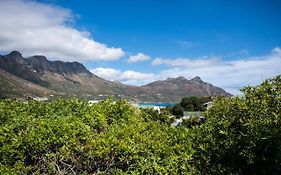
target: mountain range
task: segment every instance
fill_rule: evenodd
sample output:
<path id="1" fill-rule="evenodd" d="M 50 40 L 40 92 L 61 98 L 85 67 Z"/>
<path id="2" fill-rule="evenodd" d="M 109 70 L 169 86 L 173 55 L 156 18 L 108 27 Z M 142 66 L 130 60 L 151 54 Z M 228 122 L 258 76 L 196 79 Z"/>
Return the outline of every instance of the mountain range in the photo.
<path id="1" fill-rule="evenodd" d="M 152 102 L 176 102 L 186 96 L 229 96 L 232 94 L 226 93 L 223 89 L 202 81 L 200 77 L 195 77 L 188 81 L 185 77 L 170 78 L 161 81 L 157 81 L 141 86 L 136 86 L 128 85 L 117 82 L 108 81 L 97 76 L 85 68 L 81 63 L 75 62 L 49 61 L 45 56 L 39 55 L 24 58 L 21 53 L 17 51 L 14 51 L 6 55 L 0 55 L 0 97 L 4 98 L 9 97 L 15 98 L 19 97 L 23 98 L 36 96 L 41 97 L 70 97 L 74 96 L 87 99 L 102 99 L 106 97 L 111 96 L 116 99 L 122 98 L 133 101 Z"/>

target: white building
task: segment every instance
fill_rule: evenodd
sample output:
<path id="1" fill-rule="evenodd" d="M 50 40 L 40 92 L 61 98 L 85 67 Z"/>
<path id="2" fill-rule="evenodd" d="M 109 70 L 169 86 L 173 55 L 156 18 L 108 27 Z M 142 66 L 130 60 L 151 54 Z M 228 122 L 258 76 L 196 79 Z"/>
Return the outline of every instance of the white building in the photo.
<path id="1" fill-rule="evenodd" d="M 207 107 L 205 108 L 208 109 L 212 107 L 213 106 L 213 102 L 211 101 L 203 104 L 203 105 Z"/>
<path id="2" fill-rule="evenodd" d="M 33 101 L 34 100 L 41 102 L 46 101 L 49 99 L 46 97 L 33 97 Z"/>

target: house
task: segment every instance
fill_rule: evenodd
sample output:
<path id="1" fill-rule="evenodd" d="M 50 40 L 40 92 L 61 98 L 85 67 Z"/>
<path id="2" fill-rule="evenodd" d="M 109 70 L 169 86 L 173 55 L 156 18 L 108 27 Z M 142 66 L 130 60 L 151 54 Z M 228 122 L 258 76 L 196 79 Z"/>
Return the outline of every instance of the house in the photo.
<path id="1" fill-rule="evenodd" d="M 213 102 L 211 101 L 203 104 L 203 105 L 207 107 L 205 108 L 208 109 L 212 107 L 213 106 Z"/>
<path id="2" fill-rule="evenodd" d="M 91 105 L 95 104 L 100 102 L 97 100 L 89 100 L 88 102 L 89 106 L 93 106 Z"/>
<path id="3" fill-rule="evenodd" d="M 46 97 L 33 97 L 32 99 L 37 101 L 40 102 L 48 101 L 48 98 Z"/>

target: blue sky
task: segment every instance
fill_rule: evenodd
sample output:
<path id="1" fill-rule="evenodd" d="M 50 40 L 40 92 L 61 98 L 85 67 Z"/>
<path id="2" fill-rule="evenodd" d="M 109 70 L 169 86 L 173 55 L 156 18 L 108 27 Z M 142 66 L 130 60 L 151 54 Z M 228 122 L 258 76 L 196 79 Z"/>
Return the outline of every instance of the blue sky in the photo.
<path id="1" fill-rule="evenodd" d="M 14 50 L 22 51 L 24 56 L 29 56 L 33 54 L 45 54 L 50 60 L 80 61 L 92 72 L 106 79 L 136 85 L 140 85 L 153 81 L 170 77 L 184 76 L 188 79 L 198 75 L 204 80 L 219 86 L 232 93 L 239 94 L 238 89 L 246 85 L 256 85 L 266 78 L 270 78 L 281 73 L 281 0 L 275 0 L 186 0 L 122 0 L 118 1 L 110 0 L 85 0 L 81 1 L 73 0 L 18 0 L 0 1 L 0 6 L 4 7 L 0 15 L 1 19 L 5 19 L 2 23 L 0 29 L 0 52 L 4 53 Z"/>
<path id="2" fill-rule="evenodd" d="M 184 0 L 146 0 L 136 1 L 126 0 L 116 1 L 102 0 L 104 1 L 83 0 L 80 4 L 75 0 L 62 1 L 58 0 L 53 2 L 67 8 L 71 9 L 81 17 L 77 21 L 77 27 L 84 27 L 93 34 L 94 38 L 98 41 L 120 47 L 131 52 L 137 52 L 141 51 L 149 54 L 154 57 L 193 57 L 207 55 L 211 53 L 226 54 L 244 49 L 248 49 L 253 54 L 264 54 L 277 45 L 281 45 L 281 38 L 280 34 L 281 24 L 281 1 L 277 0 L 276 1 L 264 0 L 265 1 L 255 0 L 250 1 L 244 0 L 237 1 L 223 0 L 196 0 L 192 1 Z M 193 44 L 193 47 L 181 45 L 176 41 L 187 41 Z"/>

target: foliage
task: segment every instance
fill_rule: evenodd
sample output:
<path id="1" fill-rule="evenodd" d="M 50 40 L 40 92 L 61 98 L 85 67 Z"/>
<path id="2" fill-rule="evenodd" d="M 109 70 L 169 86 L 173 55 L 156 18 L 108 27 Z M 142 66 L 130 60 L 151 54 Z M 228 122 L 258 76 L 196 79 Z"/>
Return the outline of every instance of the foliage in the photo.
<path id="1" fill-rule="evenodd" d="M 179 117 L 183 116 L 183 112 L 186 111 L 204 111 L 206 110 L 206 106 L 205 108 L 204 103 L 211 101 L 211 97 L 200 97 L 193 96 L 189 97 L 184 97 L 181 101 L 181 102 L 172 107 L 171 112 L 174 115 L 178 117 Z"/>
<path id="2" fill-rule="evenodd" d="M 279 76 L 271 80 L 267 80 L 257 87 L 245 87 L 242 91 L 245 95 L 244 97 L 224 98 L 215 99 L 214 106 L 207 112 L 208 122 L 198 129 L 198 137 L 193 142 L 196 149 L 194 156 L 195 166 L 200 174 L 281 174 L 281 91 L 281 77 Z"/>
<path id="3" fill-rule="evenodd" d="M 177 117 L 182 117 L 183 116 L 184 108 L 179 104 L 177 104 L 171 108 L 171 113 Z"/>
<path id="4" fill-rule="evenodd" d="M 115 103 L 109 99 L 97 104 L 90 106 L 86 101 L 82 101 L 75 99 L 70 100 L 60 100 L 45 103 L 33 101 L 23 102 L 12 100 L 0 100 L 0 174 L 68 174 L 72 173 L 81 174 L 90 174 L 94 173 L 111 174 L 127 173 L 142 174 L 177 174 L 181 172 L 189 172 L 191 171 L 188 161 L 193 153 L 191 147 L 191 143 L 186 140 L 190 134 L 186 129 L 181 131 L 171 127 L 166 122 L 167 118 L 163 115 L 152 115 L 148 112 L 140 111 L 124 101 L 119 101 Z"/>
<path id="5" fill-rule="evenodd" d="M 187 97 L 183 98 L 181 102 L 180 103 L 181 106 L 187 111 L 201 111 L 205 110 L 204 106 L 202 105 L 206 102 L 203 101 L 203 98 L 196 97 L 194 96 L 190 96 L 192 97 Z"/>
<path id="6" fill-rule="evenodd" d="M 186 127 L 190 128 L 194 126 L 197 126 L 201 124 L 201 121 L 199 117 L 197 116 L 193 116 L 195 117 L 191 117 L 187 119 L 184 119 L 181 125 Z"/>
<path id="7" fill-rule="evenodd" d="M 165 124 L 170 125 L 174 122 L 174 118 L 170 118 L 170 114 L 169 111 L 165 110 L 166 109 L 161 109 L 160 111 L 152 109 L 153 108 L 144 108 L 146 109 L 141 109 L 144 114 L 146 115 L 145 118 L 149 117 L 149 120 L 158 121 Z"/>
<path id="8" fill-rule="evenodd" d="M 38 102 L 34 101 L 22 102 L 15 100 L 0 100 L 0 174 L 281 174 L 281 76 L 268 80 L 256 87 L 246 87 L 242 90 L 246 96 L 230 98 L 215 98 L 214 106 L 205 112 L 208 119 L 204 124 L 195 125 L 197 118 L 185 121 L 181 127 L 173 127 L 166 109 L 160 113 L 152 110 L 138 110 L 125 101 L 112 102 L 111 98 L 91 106 L 85 101 L 75 99 L 67 100 L 60 99 L 52 102 Z"/>

